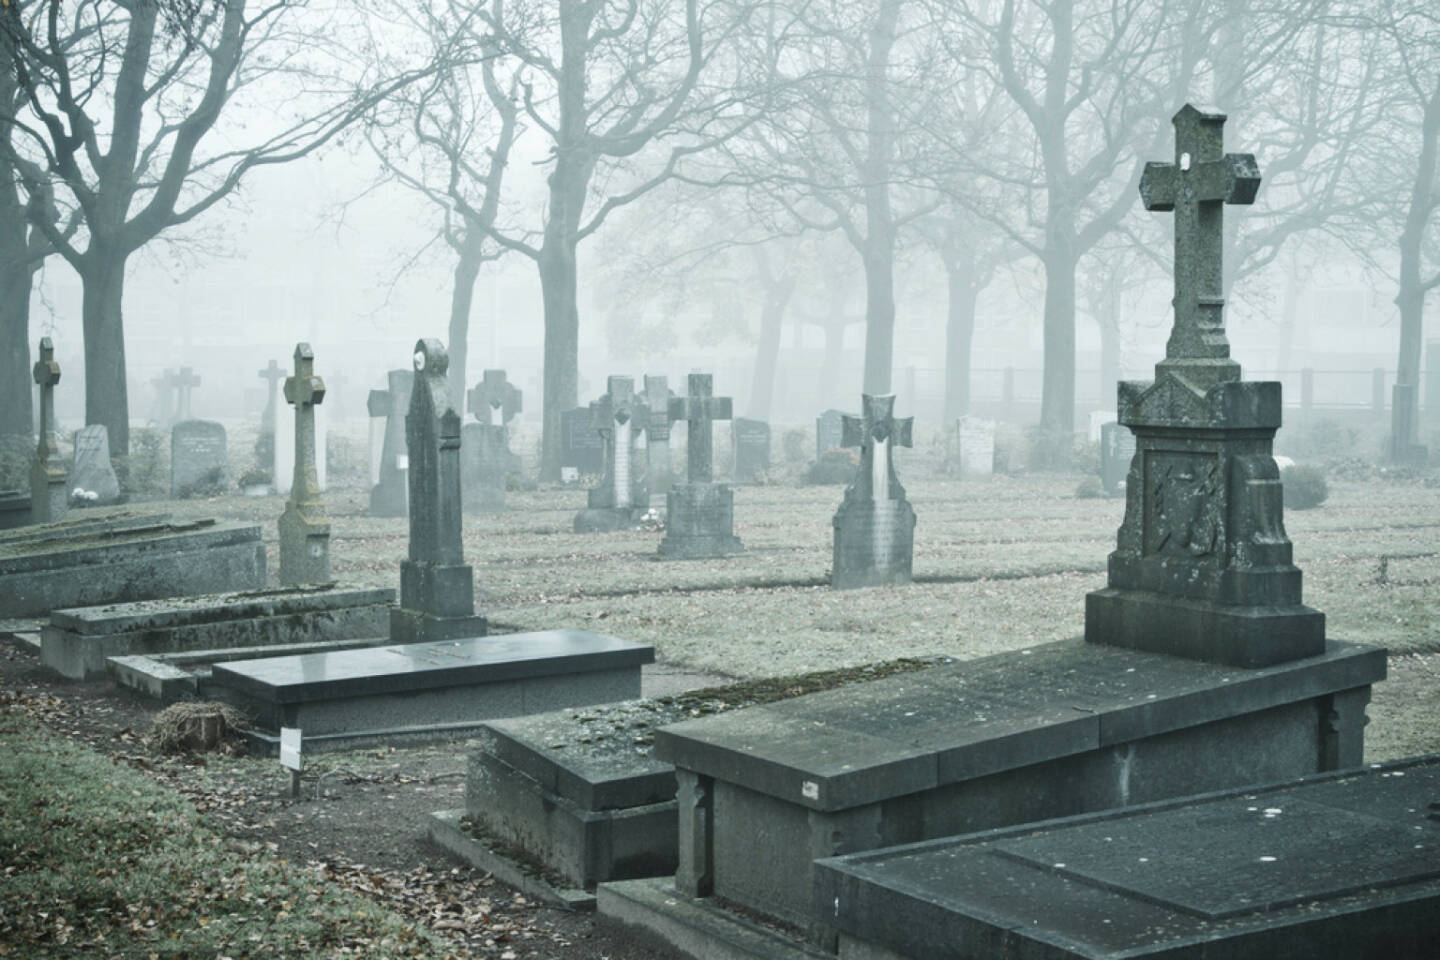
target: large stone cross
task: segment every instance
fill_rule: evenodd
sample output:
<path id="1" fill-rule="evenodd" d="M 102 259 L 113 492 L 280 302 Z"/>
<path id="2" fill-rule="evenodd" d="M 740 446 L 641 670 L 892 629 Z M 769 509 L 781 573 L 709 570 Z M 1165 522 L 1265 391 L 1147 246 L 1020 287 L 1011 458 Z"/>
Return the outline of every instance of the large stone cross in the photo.
<path id="1" fill-rule="evenodd" d="M 712 482 L 713 478 L 713 420 L 732 420 L 732 400 L 728 397 L 713 397 L 712 374 L 689 374 L 688 379 L 688 396 L 669 400 L 669 417 L 671 421 L 682 420 L 688 421 L 687 455 L 687 478 L 690 483 Z"/>
<path id="2" fill-rule="evenodd" d="M 60 458 L 55 430 L 53 390 L 60 380 L 61 372 L 59 364 L 54 359 L 53 341 L 48 337 L 43 337 L 40 344 L 40 356 L 33 368 L 33 378 L 40 388 L 39 433 L 37 448 L 37 460 L 44 465 Z"/>
<path id="3" fill-rule="evenodd" d="M 289 500 L 279 521 L 280 541 L 280 582 L 283 586 L 330 581 L 329 540 L 330 529 L 320 494 L 316 458 L 315 406 L 323 401 L 326 391 L 324 380 L 314 374 L 314 354 L 309 343 L 297 343 L 294 353 L 294 374 L 285 380 L 284 398 L 295 407 L 294 451 L 294 471 Z"/>
<path id="4" fill-rule="evenodd" d="M 262 421 L 261 433 L 273 433 L 275 429 L 277 383 L 286 378 L 286 373 L 273 358 L 268 361 L 267 367 L 258 371 L 258 376 L 268 382 L 267 404 Z"/>
<path id="5" fill-rule="evenodd" d="M 842 423 L 842 446 L 861 448 L 861 466 L 856 479 L 856 495 L 863 500 L 904 499 L 904 491 L 897 480 L 893 467 L 894 446 L 913 447 L 913 417 L 896 418 L 892 415 L 896 396 L 892 395 L 862 395 L 862 417 L 844 415 Z"/>
<path id="6" fill-rule="evenodd" d="M 1223 153 L 1224 114 L 1203 111 L 1187 103 L 1174 117 L 1176 162 L 1147 162 L 1140 184 L 1141 199 L 1148 210 L 1174 211 L 1174 321 L 1166 352 L 1166 366 L 1180 367 L 1199 374 L 1197 386 L 1206 387 L 1218 381 L 1239 379 L 1239 366 L 1229 359 L 1229 346 L 1224 327 L 1223 268 L 1223 204 L 1250 205 L 1255 199 L 1261 177 L 1253 154 Z"/>
<path id="7" fill-rule="evenodd" d="M 309 344 L 303 342 L 297 344 L 294 354 L 294 374 L 285 380 L 284 393 L 286 401 L 295 406 L 296 417 L 294 471 L 291 499 L 300 502 L 318 499 L 319 488 L 315 444 L 315 406 L 323 401 L 326 390 L 324 380 L 314 374 L 314 354 Z"/>
<path id="8" fill-rule="evenodd" d="M 488 369 L 483 372 L 482 381 L 467 393 L 468 410 L 482 423 L 496 426 L 504 426 L 523 410 L 523 395 L 521 390 L 509 383 L 504 370 Z"/>
<path id="9" fill-rule="evenodd" d="M 182 367 L 171 382 L 178 390 L 177 418 L 181 420 L 191 419 L 191 390 L 200 385 L 202 379 L 189 367 Z"/>
<path id="10" fill-rule="evenodd" d="M 608 474 L 613 494 L 613 506 L 617 508 L 630 508 L 636 506 L 632 501 L 633 466 L 632 447 L 636 434 L 645 428 L 648 412 L 640 395 L 635 394 L 633 378 L 612 375 L 607 381 L 607 391 L 592 407 L 592 424 L 606 442 L 609 455 Z"/>

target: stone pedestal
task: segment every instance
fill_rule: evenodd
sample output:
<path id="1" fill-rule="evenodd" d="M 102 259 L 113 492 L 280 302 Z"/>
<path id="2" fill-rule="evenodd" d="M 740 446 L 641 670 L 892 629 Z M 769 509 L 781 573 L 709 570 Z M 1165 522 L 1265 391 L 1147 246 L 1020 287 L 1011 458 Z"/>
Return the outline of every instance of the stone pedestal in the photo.
<path id="1" fill-rule="evenodd" d="M 730 555 L 743 552 L 743 545 L 733 532 L 734 492 L 726 483 L 702 483 L 677 484 L 667 495 L 666 533 L 659 546 L 659 556 L 671 559 L 692 559 Z"/>
<path id="2" fill-rule="evenodd" d="M 390 615 L 391 639 L 397 643 L 414 643 L 448 639 L 482 637 L 487 633 L 486 617 L 474 614 L 472 567 L 467 564 L 444 564 L 407 560 L 401 563 L 400 608 L 392 608 Z"/>
<path id="3" fill-rule="evenodd" d="M 69 498 L 68 475 L 63 463 L 57 459 L 42 461 L 38 459 L 32 463 L 30 478 L 31 488 L 31 523 L 49 523 L 63 520 L 67 517 Z"/>
<path id="4" fill-rule="evenodd" d="M 278 521 L 280 544 L 280 559 L 279 580 L 282 585 L 290 585 L 323 583 L 331 580 L 329 549 L 330 525 L 321 508 L 317 517 L 306 509 L 306 505 L 292 500 L 287 505 Z"/>

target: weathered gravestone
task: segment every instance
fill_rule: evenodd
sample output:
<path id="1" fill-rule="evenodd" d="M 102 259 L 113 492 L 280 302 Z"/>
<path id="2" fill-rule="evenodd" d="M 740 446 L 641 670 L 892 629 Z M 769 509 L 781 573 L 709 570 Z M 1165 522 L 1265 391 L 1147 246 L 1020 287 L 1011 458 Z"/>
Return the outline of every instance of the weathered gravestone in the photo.
<path id="1" fill-rule="evenodd" d="M 183 420 L 172 427 L 171 446 L 171 497 L 184 499 L 196 495 L 218 492 L 225 486 L 228 467 L 226 433 L 222 425 L 214 421 L 196 420 Z"/>
<path id="2" fill-rule="evenodd" d="M 505 509 L 506 477 L 517 468 L 517 460 L 508 447 L 508 423 L 523 410 L 523 396 L 521 391 L 507 381 L 505 370 L 484 370 L 481 382 L 467 393 L 468 409 L 479 422 L 465 425 L 462 430 L 462 469 L 464 505 L 466 509 L 497 511 Z"/>
<path id="3" fill-rule="evenodd" d="M 60 366 L 54 359 L 52 338 L 43 337 L 40 344 L 40 355 L 33 369 L 33 379 L 39 386 L 39 415 L 37 447 L 30 474 L 31 516 L 32 523 L 48 523 L 63 520 L 67 513 L 69 498 L 68 477 L 64 462 L 59 453 L 55 427 L 54 386 L 59 382 L 61 373 Z"/>
<path id="4" fill-rule="evenodd" d="M 961 475 L 992 475 L 994 471 L 995 449 L 995 421 L 969 416 L 962 416 L 956 422 L 953 435 L 953 469 Z"/>
<path id="5" fill-rule="evenodd" d="M 659 556 L 674 559 L 689 559 L 722 556 L 743 552 L 743 546 L 733 531 L 734 494 L 730 485 L 713 482 L 713 421 L 731 419 L 732 398 L 712 396 L 712 377 L 708 374 L 690 374 L 688 378 L 688 396 L 670 401 L 670 419 L 687 421 L 687 482 L 673 487 L 667 497 L 666 533 L 659 546 Z"/>
<path id="6" fill-rule="evenodd" d="M 771 429 L 768 423 L 759 420 L 737 417 L 732 422 L 731 430 L 732 440 L 732 475 L 735 481 L 745 483 L 753 482 L 769 471 L 771 462 Z"/>
<path id="7" fill-rule="evenodd" d="M 370 493 L 370 515 L 378 517 L 406 516 L 408 483 L 407 484 L 408 456 L 406 449 L 405 416 L 411 400 L 414 374 L 407 370 L 391 370 L 387 375 L 388 389 L 384 391 L 371 391 L 368 400 L 368 412 L 372 418 L 385 417 L 385 426 L 378 471 L 378 479 Z"/>
<path id="8" fill-rule="evenodd" d="M 271 467 L 272 489 L 278 495 L 289 495 L 295 467 L 295 419 L 287 415 L 277 419 L 273 436 Z M 328 431 L 326 406 L 318 406 L 313 408 L 313 445 L 316 452 L 314 463 L 316 473 L 317 489 L 322 492 L 327 489 L 327 457 Z M 326 398 L 330 397 L 331 393 L 327 382 Z"/>
<path id="9" fill-rule="evenodd" d="M 648 462 L 647 477 L 651 504 L 664 501 L 673 483 L 670 453 L 671 421 L 668 404 L 673 397 L 665 376 L 645 375 L 644 380 L 645 398 L 650 414 L 646 429 Z"/>
<path id="10" fill-rule="evenodd" d="M 74 468 L 69 481 L 72 495 L 77 501 L 95 504 L 113 504 L 120 496 L 119 482 L 110 459 L 107 428 L 101 424 L 89 424 L 74 434 Z"/>
<path id="11" fill-rule="evenodd" d="M 1101 478 L 1103 491 L 1109 496 L 1116 496 L 1126 487 L 1136 449 L 1134 434 L 1125 426 L 1117 422 L 1102 424 L 1100 437 Z"/>
<path id="12" fill-rule="evenodd" d="M 820 414 L 816 420 L 816 453 L 817 459 L 830 450 L 845 447 L 844 434 L 844 420 L 846 416 L 851 416 L 841 411 L 833 409 L 828 409 Z"/>
<path id="13" fill-rule="evenodd" d="M 314 374 L 314 355 L 309 343 L 298 343 L 294 353 L 294 375 L 286 379 L 284 387 L 285 399 L 295 407 L 293 475 L 288 502 L 279 520 L 280 552 L 279 580 L 282 586 L 327 582 L 331 579 L 329 549 L 330 526 L 321 497 L 316 465 L 315 407 L 326 397 L 324 380 Z"/>
<path id="14" fill-rule="evenodd" d="M 258 371 L 258 377 L 267 381 L 267 402 L 262 418 L 260 431 L 262 435 L 274 435 L 279 415 L 277 404 L 277 385 L 286 379 L 286 372 L 272 357 L 266 367 Z"/>
<path id="15" fill-rule="evenodd" d="M 155 423 L 165 426 L 171 425 L 174 421 L 174 391 L 173 382 L 176 372 L 172 369 L 165 369 L 159 376 L 152 378 L 150 382 L 154 392 L 153 419 Z"/>
<path id="16" fill-rule="evenodd" d="M 460 417 L 453 407 L 447 379 L 448 355 L 438 339 L 417 340 L 414 355 L 414 383 L 405 420 L 409 495 L 409 554 L 401 566 L 400 607 L 391 611 L 391 639 L 399 644 L 485 636 L 486 618 L 474 614 L 474 588 L 472 568 L 464 562 L 461 536 Z"/>
<path id="17" fill-rule="evenodd" d="M 574 470 L 577 476 L 600 476 L 605 468 L 605 446 L 599 431 L 592 426 L 592 411 L 590 406 L 561 411 L 562 467 Z"/>
<path id="18" fill-rule="evenodd" d="M 598 485 L 587 491 L 587 507 L 576 514 L 573 528 L 578 532 L 611 531 L 628 528 L 648 509 L 649 496 L 646 484 L 646 454 L 643 443 L 644 429 L 649 420 L 649 411 L 642 397 L 634 393 L 632 377 L 608 377 L 606 394 L 591 405 L 591 424 L 603 443 L 605 471 Z"/>
<path id="19" fill-rule="evenodd" d="M 0 530 L 4 530 L 27 525 L 31 523 L 31 500 L 29 494 L 21 490 L 0 490 Z"/>
<path id="20" fill-rule="evenodd" d="M 861 447 L 861 462 L 854 480 L 846 488 L 843 501 L 833 518 L 832 586 L 840 589 L 910 583 L 911 577 L 915 515 L 895 472 L 892 458 L 895 446 L 912 446 L 913 418 L 893 418 L 894 395 L 862 395 L 863 418 L 845 417 L 843 445 Z"/>
<path id="21" fill-rule="evenodd" d="M 177 397 L 175 411 L 176 420 L 183 421 L 192 419 L 192 391 L 201 384 L 201 378 L 189 367 L 181 367 L 177 373 L 171 377 L 170 382 L 176 391 Z"/>
<path id="22" fill-rule="evenodd" d="M 840 957 L 943 960 L 988 956 L 1033 960 L 1089 960 L 1101 957 L 1254 960 L 1433 956 L 1440 939 L 1440 828 L 1433 798 L 1440 795 L 1440 759 L 1432 756 L 1333 775 L 956 838 L 818 862 L 815 901 L 817 916 L 840 929 Z"/>

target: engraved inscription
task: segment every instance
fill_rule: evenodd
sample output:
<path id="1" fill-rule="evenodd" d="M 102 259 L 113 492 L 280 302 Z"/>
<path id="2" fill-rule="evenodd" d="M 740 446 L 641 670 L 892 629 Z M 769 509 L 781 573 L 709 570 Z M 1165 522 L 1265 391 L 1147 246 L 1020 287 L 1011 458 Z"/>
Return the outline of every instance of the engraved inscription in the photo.
<path id="1" fill-rule="evenodd" d="M 1159 451 L 1149 451 L 1146 460 L 1145 496 L 1147 513 L 1145 553 L 1194 558 L 1210 557 L 1215 554 L 1221 538 L 1222 506 L 1219 495 L 1222 474 L 1218 457 L 1212 454 Z"/>

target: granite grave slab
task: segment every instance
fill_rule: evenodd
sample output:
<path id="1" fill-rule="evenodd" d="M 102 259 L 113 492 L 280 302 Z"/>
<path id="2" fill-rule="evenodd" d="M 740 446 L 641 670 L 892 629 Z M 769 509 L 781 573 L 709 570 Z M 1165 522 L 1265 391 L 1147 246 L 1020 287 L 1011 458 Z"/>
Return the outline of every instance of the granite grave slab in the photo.
<path id="1" fill-rule="evenodd" d="M 31 498 L 27 492 L 19 490 L 2 490 L 0 494 L 0 530 L 7 530 L 31 524 Z"/>
<path id="2" fill-rule="evenodd" d="M 171 482 L 170 491 L 172 498 L 188 498 L 204 491 L 222 489 L 227 483 L 228 462 L 226 433 L 224 427 L 217 422 L 204 420 L 181 420 L 171 430 Z"/>
<path id="3" fill-rule="evenodd" d="M 1434 813 L 1440 792 L 1440 759 L 1434 756 L 1326 776 L 988 832 L 818 861 L 814 894 L 816 919 L 839 930 L 840 960 L 939 960 L 999 956 L 1024 960 L 1094 960 L 1117 957 L 1189 960 L 1218 957 L 1253 960 L 1429 956 L 1440 941 L 1440 819 Z"/>

